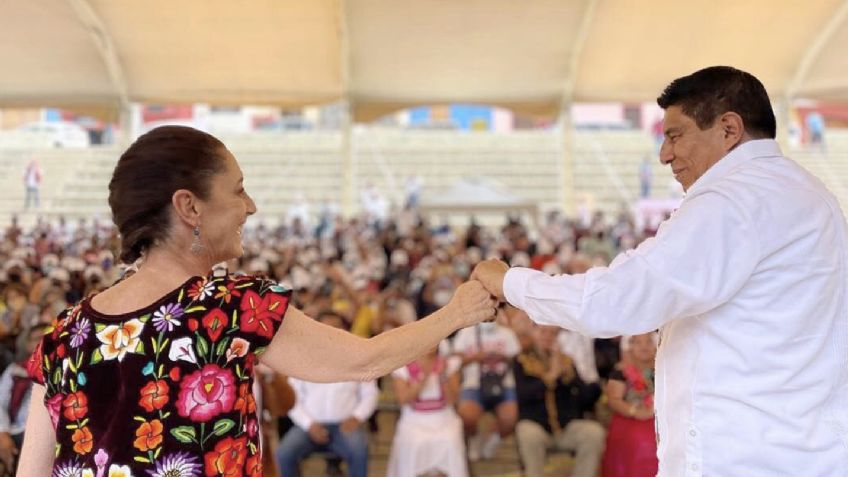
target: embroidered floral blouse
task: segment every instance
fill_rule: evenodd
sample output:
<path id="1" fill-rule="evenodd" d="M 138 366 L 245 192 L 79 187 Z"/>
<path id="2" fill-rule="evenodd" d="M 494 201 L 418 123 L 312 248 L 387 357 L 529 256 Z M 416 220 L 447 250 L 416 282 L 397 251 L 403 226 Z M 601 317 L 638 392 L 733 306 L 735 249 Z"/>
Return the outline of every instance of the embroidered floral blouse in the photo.
<path id="1" fill-rule="evenodd" d="M 618 366 L 610 375 L 609 379 L 624 382 L 626 386 L 624 401 L 633 405 L 638 405 L 648 409 L 653 409 L 654 405 L 654 372 L 653 368 L 649 368 L 642 370 L 630 362 Z"/>
<path id="2" fill-rule="evenodd" d="M 31 358 L 28 372 L 32 379 L 46 387 L 45 404 L 57 434 L 53 477 L 137 477 L 262 476 L 255 398 L 252 393 L 254 363 L 279 329 L 292 292 L 271 281 L 254 277 L 194 277 L 153 304 L 138 311 L 121 315 L 103 315 L 90 307 L 91 296 L 59 315 Z"/>

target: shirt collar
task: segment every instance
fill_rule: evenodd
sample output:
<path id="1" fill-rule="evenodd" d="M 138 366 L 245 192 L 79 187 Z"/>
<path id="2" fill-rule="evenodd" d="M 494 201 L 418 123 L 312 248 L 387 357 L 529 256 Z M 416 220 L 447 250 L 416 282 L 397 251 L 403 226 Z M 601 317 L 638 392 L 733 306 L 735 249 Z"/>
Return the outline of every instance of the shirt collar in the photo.
<path id="1" fill-rule="evenodd" d="M 706 171 L 701 177 L 697 179 L 687 192 L 687 196 L 691 195 L 697 189 L 702 188 L 724 177 L 740 165 L 754 158 L 767 157 L 776 157 L 783 156 L 782 152 L 776 140 L 772 139 L 759 139 L 748 141 L 737 146 Z"/>

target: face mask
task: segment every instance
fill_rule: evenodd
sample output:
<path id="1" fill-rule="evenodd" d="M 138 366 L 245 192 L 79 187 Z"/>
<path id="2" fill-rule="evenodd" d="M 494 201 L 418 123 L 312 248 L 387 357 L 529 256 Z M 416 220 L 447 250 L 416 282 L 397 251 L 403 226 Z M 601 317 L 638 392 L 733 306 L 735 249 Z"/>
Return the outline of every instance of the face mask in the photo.
<path id="1" fill-rule="evenodd" d="M 440 307 L 442 307 L 448 304 L 454 292 L 447 290 L 439 290 L 434 293 L 433 298 L 434 304 Z"/>

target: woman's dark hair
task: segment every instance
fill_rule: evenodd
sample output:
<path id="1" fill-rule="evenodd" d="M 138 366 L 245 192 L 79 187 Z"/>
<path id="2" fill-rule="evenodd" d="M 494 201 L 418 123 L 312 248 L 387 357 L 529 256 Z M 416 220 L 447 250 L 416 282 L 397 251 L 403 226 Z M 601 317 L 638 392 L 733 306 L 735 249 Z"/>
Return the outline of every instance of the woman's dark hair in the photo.
<path id="1" fill-rule="evenodd" d="M 739 114 L 743 121 L 745 128 L 752 137 L 757 139 L 776 138 L 776 121 L 766 89 L 758 79 L 749 73 L 727 66 L 713 66 L 698 71 L 690 75 L 676 79 L 669 84 L 657 100 L 658 105 L 664 109 L 673 106 L 680 106 L 684 114 L 692 118 L 701 130 L 711 127 L 720 115 L 730 111 Z"/>
<path id="2" fill-rule="evenodd" d="M 138 138 L 120 157 L 109 185 L 109 202 L 114 222 L 121 236 L 121 246 L 120 259 L 125 263 L 133 263 L 153 245 L 166 237 L 170 227 L 169 207 L 174 193 L 181 189 L 187 189 L 202 199 L 208 198 L 211 177 L 224 170 L 223 143 L 209 134 L 186 126 L 163 126 L 154 129 Z"/>

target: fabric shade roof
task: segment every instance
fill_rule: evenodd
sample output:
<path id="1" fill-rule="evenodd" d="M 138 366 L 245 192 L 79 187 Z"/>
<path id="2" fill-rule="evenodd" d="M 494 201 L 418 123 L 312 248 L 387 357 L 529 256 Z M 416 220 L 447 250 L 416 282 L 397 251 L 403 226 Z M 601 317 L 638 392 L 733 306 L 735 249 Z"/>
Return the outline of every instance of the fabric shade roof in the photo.
<path id="1" fill-rule="evenodd" d="M 0 106 L 55 106 L 109 115 L 131 101 L 158 103 L 265 104 L 289 107 L 343 100 L 348 101 L 357 120 L 369 120 L 407 106 L 444 103 L 486 103 L 538 115 L 553 115 L 571 101 L 651 101 L 671 79 L 712 64 L 729 64 L 749 71 L 762 79 L 774 99 L 802 97 L 825 100 L 848 100 L 848 14 L 848 0 L 743 0 L 524 0 L 249 0 L 3 0 L 0 7 Z"/>

